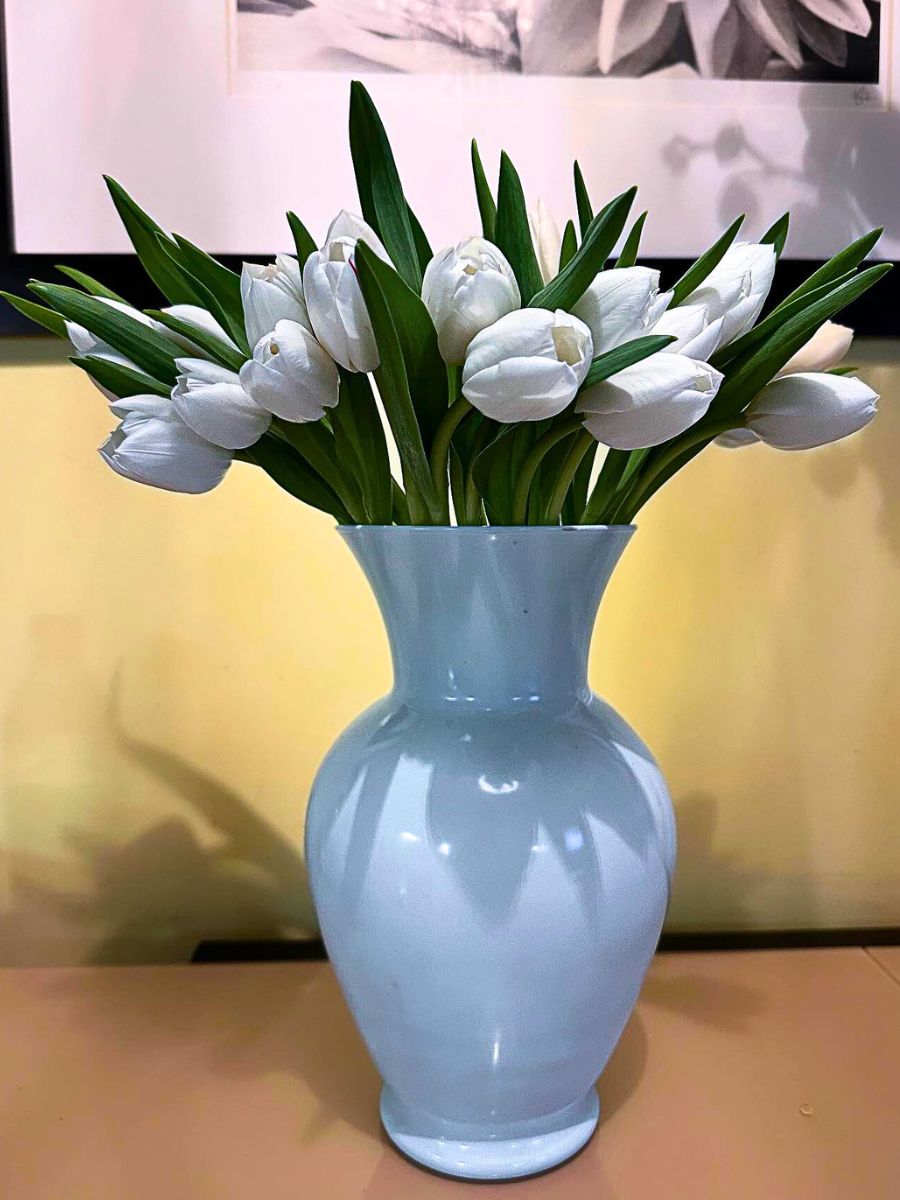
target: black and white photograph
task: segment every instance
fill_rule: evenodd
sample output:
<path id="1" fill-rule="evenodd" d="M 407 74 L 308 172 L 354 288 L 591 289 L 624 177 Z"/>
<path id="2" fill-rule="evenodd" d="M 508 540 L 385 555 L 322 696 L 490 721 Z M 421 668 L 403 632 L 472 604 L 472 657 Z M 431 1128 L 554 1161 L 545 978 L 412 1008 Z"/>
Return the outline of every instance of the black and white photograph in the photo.
<path id="1" fill-rule="evenodd" d="M 237 0 L 237 65 L 240 70 L 357 70 L 431 74 L 482 73 L 589 77 L 746 80 L 750 81 L 878 84 L 882 7 L 878 0 L 391 0 Z"/>

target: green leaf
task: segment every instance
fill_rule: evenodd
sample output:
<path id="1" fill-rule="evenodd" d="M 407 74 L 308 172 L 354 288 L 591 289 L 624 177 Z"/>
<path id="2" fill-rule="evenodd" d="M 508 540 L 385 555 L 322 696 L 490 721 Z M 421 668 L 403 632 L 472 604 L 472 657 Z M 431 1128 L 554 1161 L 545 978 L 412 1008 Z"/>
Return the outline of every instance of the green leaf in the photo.
<path id="1" fill-rule="evenodd" d="M 90 294 L 112 300 L 122 304 L 129 304 L 126 300 L 89 275 L 74 268 L 63 265 L 56 265 L 55 269 L 78 284 Z"/>
<path id="2" fill-rule="evenodd" d="M 506 525 L 515 523 L 514 503 L 516 486 L 521 468 L 532 446 L 549 427 L 551 421 L 542 421 L 503 425 L 495 439 L 476 457 L 473 469 L 473 478 L 483 498 L 486 511 L 491 524 Z"/>
<path id="3" fill-rule="evenodd" d="M 285 441 L 295 449 L 338 498 L 345 509 L 356 522 L 364 522 L 366 517 L 358 477 L 353 473 L 352 464 L 338 459 L 334 434 L 325 421 L 303 422 L 291 422 L 275 417 L 272 422 L 271 433 Z"/>
<path id="4" fill-rule="evenodd" d="M 675 285 L 669 307 L 672 308 L 680 304 L 703 283 L 721 261 L 734 241 L 745 217 L 741 214 L 725 232 L 689 269 Z"/>
<path id="5" fill-rule="evenodd" d="M 473 476 L 474 464 L 482 450 L 504 428 L 500 424 L 485 417 L 474 409 L 466 419 L 461 422 L 454 433 L 451 445 L 452 452 L 459 460 L 464 476 L 464 486 L 463 509 L 456 508 L 457 524 L 484 525 L 483 506 Z"/>
<path id="6" fill-rule="evenodd" d="M 638 218 L 633 225 L 623 248 L 615 264 L 617 268 L 627 268 L 635 265 L 638 257 L 643 228 L 648 214 L 645 210 Z"/>
<path id="7" fill-rule="evenodd" d="M 392 507 L 393 521 L 398 525 L 403 525 L 408 526 L 412 524 L 407 497 L 396 480 L 392 478 L 391 482 L 392 494 Z"/>
<path id="8" fill-rule="evenodd" d="M 374 373 L 381 399 L 398 448 L 411 516 L 418 523 L 439 522 L 442 517 L 442 505 L 434 490 L 427 456 L 410 391 L 410 382 L 405 364 L 400 335 L 388 297 L 382 289 L 376 265 L 381 260 L 361 241 L 357 246 L 355 258 L 357 274 L 372 326 L 381 363 Z"/>
<path id="9" fill-rule="evenodd" d="M 594 463 L 599 447 L 598 442 L 592 452 L 588 452 L 581 461 L 574 477 L 572 486 L 567 496 L 561 515 L 563 524 L 570 525 L 579 523 L 583 512 L 587 504 L 590 481 L 593 471 Z"/>
<path id="10" fill-rule="evenodd" d="M 776 257 L 780 258 L 785 246 L 789 230 L 790 214 L 785 212 L 760 239 L 760 244 L 772 244 L 775 250 Z"/>
<path id="11" fill-rule="evenodd" d="M 250 351 L 246 339 L 240 275 L 228 268 L 176 233 L 174 238 L 184 268 L 191 278 L 200 284 L 205 293 L 214 297 L 218 311 L 223 314 L 224 319 L 220 319 L 220 323 L 239 346 Z"/>
<path id="12" fill-rule="evenodd" d="M 494 242 L 497 211 L 496 204 L 484 170 L 476 140 L 473 138 L 471 144 L 471 155 L 477 202 L 481 219 L 483 236 L 490 241 Z"/>
<path id="13" fill-rule="evenodd" d="M 558 308 L 570 311 L 584 293 L 596 275 L 604 266 L 623 229 L 637 188 L 631 188 L 604 207 L 593 220 L 577 252 L 565 269 L 531 298 L 531 306 L 554 310 Z"/>
<path id="14" fill-rule="evenodd" d="M 355 256 L 357 264 L 363 257 L 383 297 L 397 334 L 412 402 L 425 450 L 430 453 L 433 436 L 449 404 L 447 370 L 439 352 L 436 331 L 426 308 L 418 295 L 409 288 L 394 270 L 363 243 L 358 243 Z"/>
<path id="15" fill-rule="evenodd" d="M 588 229 L 594 217 L 593 209 L 583 175 L 579 164 L 576 160 L 573 169 L 577 212 L 579 221 L 580 231 L 582 239 L 586 237 Z"/>
<path id="16" fill-rule="evenodd" d="M 407 204 L 408 215 L 412 231 L 420 270 L 423 276 L 426 268 L 434 255 L 424 230 L 412 209 Z"/>
<path id="17" fill-rule="evenodd" d="M 877 243 L 883 230 L 880 226 L 864 235 L 834 256 L 814 272 L 773 310 L 773 314 L 783 310 L 795 301 L 812 291 L 836 280 L 857 268 Z"/>
<path id="18" fill-rule="evenodd" d="M 578 244 L 576 231 L 573 221 L 569 220 L 566 225 L 561 242 L 559 265 L 559 271 L 563 270 L 576 254 Z"/>
<path id="19" fill-rule="evenodd" d="M 711 365 L 722 371 L 730 364 L 764 341 L 797 314 L 806 310 L 833 291 L 835 287 L 856 277 L 856 271 L 850 271 L 831 283 L 827 283 L 818 288 L 800 295 L 794 300 L 784 306 L 774 310 L 763 320 L 739 337 L 716 352 L 710 359 Z"/>
<path id="20" fill-rule="evenodd" d="M 702 424 L 713 424 L 724 418 L 737 415 L 780 370 L 821 324 L 865 292 L 891 269 L 891 264 L 882 264 L 869 268 L 834 288 L 820 299 L 785 321 L 761 344 L 742 357 L 733 367 L 703 419 Z"/>
<path id="21" fill-rule="evenodd" d="M 316 508 L 331 514 L 341 524 L 352 524 L 353 520 L 333 491 L 297 452 L 277 436 L 267 434 L 250 448 L 241 452 L 241 457 L 261 467 L 278 484 L 293 496 Z"/>
<path id="22" fill-rule="evenodd" d="M 350 147 L 364 217 L 377 232 L 402 278 L 417 294 L 421 288 L 422 276 L 413 228 L 389 141 L 377 110 L 364 86 L 357 80 L 351 83 L 350 114 Z"/>
<path id="23" fill-rule="evenodd" d="M 176 263 L 190 281 L 197 298 L 197 303 L 208 311 L 235 342 L 246 358 L 250 356 L 250 350 L 242 320 L 239 327 L 228 309 L 214 292 L 204 285 L 199 279 L 187 272 L 179 247 L 174 243 L 160 241 L 164 253 Z"/>
<path id="24" fill-rule="evenodd" d="M 340 378 L 339 402 L 329 413 L 335 439 L 335 447 L 338 458 L 357 472 L 369 521 L 374 524 L 390 524 L 392 520 L 392 479 L 387 447 L 383 426 L 368 376 L 339 368 Z"/>
<path id="25" fill-rule="evenodd" d="M 164 383 L 174 384 L 178 372 L 174 359 L 181 351 L 171 341 L 133 317 L 96 298 L 71 287 L 33 282 L 28 287 L 58 312 L 88 329 L 92 334 L 123 354 L 141 370 Z"/>
<path id="26" fill-rule="evenodd" d="M 606 380 L 617 373 L 661 351 L 676 339 L 670 335 L 646 335 L 623 344 L 594 358 L 583 383 L 579 389 L 579 393 Z"/>
<path id="27" fill-rule="evenodd" d="M 147 274 L 171 304 L 196 304 L 202 301 L 175 262 L 165 254 L 160 243 L 160 238 L 175 245 L 167 233 L 146 213 L 141 209 L 121 186 L 109 176 L 104 176 L 109 192 L 134 248 Z"/>
<path id="28" fill-rule="evenodd" d="M 594 525 L 604 520 L 605 512 L 616 493 L 628 464 L 631 451 L 610 448 L 607 452 L 593 490 L 579 518 L 579 524 Z"/>
<path id="29" fill-rule="evenodd" d="M 546 523 L 546 512 L 563 467 L 579 434 L 575 431 L 568 434 L 555 444 L 544 456 L 535 474 L 529 494 L 527 518 L 529 524 L 539 524 Z M 549 523 L 557 524 L 558 518 Z M 571 493 L 567 492 L 566 500 Z"/>
<path id="30" fill-rule="evenodd" d="M 297 259 L 302 269 L 308 257 L 319 248 L 306 227 L 297 215 L 289 211 L 286 216 L 294 241 Z"/>
<path id="31" fill-rule="evenodd" d="M 143 373 L 96 356 L 72 356 L 69 361 L 84 371 L 102 387 L 120 398 L 139 395 L 152 394 L 168 397 L 172 391 L 171 387 Z"/>
<path id="32" fill-rule="evenodd" d="M 188 339 L 212 360 L 233 371 L 239 372 L 247 358 L 236 349 L 223 343 L 221 339 L 188 321 L 161 310 L 147 309 L 146 315 L 159 322 L 176 333 Z M 189 357 L 191 351 L 183 350 L 180 354 Z"/>
<path id="33" fill-rule="evenodd" d="M 50 308 L 45 307 L 27 299 L 4 291 L 0 291 L 0 296 L 8 302 L 14 309 L 52 334 L 63 338 L 67 337 L 64 317 Z"/>
<path id="34" fill-rule="evenodd" d="M 542 286 L 542 277 L 533 243 L 521 181 L 516 170 L 504 151 L 501 156 L 497 211 L 494 241 L 507 259 L 515 275 L 520 289 L 523 306 L 528 306 Z"/>

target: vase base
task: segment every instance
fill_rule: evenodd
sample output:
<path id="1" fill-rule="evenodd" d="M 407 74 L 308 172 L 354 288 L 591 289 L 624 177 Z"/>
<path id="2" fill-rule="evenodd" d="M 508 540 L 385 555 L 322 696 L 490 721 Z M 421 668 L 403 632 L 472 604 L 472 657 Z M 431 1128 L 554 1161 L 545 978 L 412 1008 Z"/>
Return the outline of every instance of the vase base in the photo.
<path id="1" fill-rule="evenodd" d="M 506 1180 L 536 1174 L 565 1162 L 584 1146 L 596 1128 L 599 1117 L 599 1098 L 593 1087 L 583 1099 L 544 1119 L 525 1122 L 506 1128 L 500 1127 L 487 1139 L 472 1129 L 437 1118 L 404 1104 L 386 1086 L 382 1091 L 380 1109 L 382 1123 L 391 1140 L 403 1154 L 418 1163 L 440 1173 L 461 1178 L 485 1180 Z"/>

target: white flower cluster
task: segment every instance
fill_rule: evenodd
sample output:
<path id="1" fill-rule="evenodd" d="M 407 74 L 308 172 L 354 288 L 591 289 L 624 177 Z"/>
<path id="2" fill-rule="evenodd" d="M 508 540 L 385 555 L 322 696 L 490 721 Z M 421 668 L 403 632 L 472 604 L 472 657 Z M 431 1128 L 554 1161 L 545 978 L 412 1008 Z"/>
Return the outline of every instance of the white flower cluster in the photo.
<path id="1" fill-rule="evenodd" d="M 379 363 L 371 327 L 353 267 L 355 242 L 363 240 L 386 262 L 387 254 L 373 230 L 361 219 L 342 211 L 330 226 L 324 246 L 301 266 L 295 257 L 280 255 L 269 265 L 245 264 L 240 281 L 245 331 L 253 356 L 236 372 L 203 358 L 201 347 L 127 305 L 106 301 L 180 345 L 185 355 L 176 359 L 180 372 L 170 398 L 143 394 L 121 400 L 112 397 L 111 410 L 122 421 L 101 449 L 101 456 L 116 472 L 132 480 L 175 491 L 197 493 L 208 491 L 221 481 L 237 450 L 249 448 L 267 432 L 273 416 L 295 423 L 317 421 L 339 400 L 338 364 L 352 371 L 372 371 Z M 218 339 L 233 352 L 239 349 L 210 313 L 193 305 L 174 305 L 162 311 Z M 74 323 L 65 324 L 76 352 L 136 369 L 127 358 Z"/>
<path id="2" fill-rule="evenodd" d="M 555 417 L 574 404 L 586 430 L 605 446 L 627 450 L 656 446 L 683 433 L 705 415 L 724 378 L 708 360 L 754 326 L 770 290 L 777 261 L 769 244 L 735 243 L 699 287 L 673 307 L 673 293 L 660 291 L 659 271 L 633 266 L 600 271 L 570 312 L 521 306 L 520 291 L 510 264 L 495 244 L 475 235 L 437 253 L 425 269 L 421 298 L 433 321 L 442 358 L 461 371 L 462 394 L 481 414 L 500 422 L 530 422 Z M 208 360 L 200 346 L 130 307 L 108 301 L 179 345 L 179 374 L 170 398 L 141 394 L 110 404 L 121 423 L 100 451 L 106 462 L 120 474 L 143 483 L 181 492 L 205 492 L 221 481 L 236 451 L 248 449 L 266 433 L 273 418 L 298 423 L 317 421 L 339 400 L 339 366 L 350 372 L 372 372 L 379 366 L 379 352 L 355 270 L 354 251 L 361 240 L 386 263 L 389 257 L 375 232 L 361 219 L 342 211 L 330 226 L 324 245 L 303 262 L 284 254 L 267 266 L 244 264 L 240 287 L 245 331 L 252 355 L 237 372 Z M 852 332 L 829 321 L 742 413 L 742 426 L 719 440 L 732 447 L 760 441 L 781 449 L 803 449 L 833 441 L 859 429 L 873 417 L 878 396 L 859 379 L 828 373 L 848 350 Z M 649 333 L 671 336 L 669 346 L 593 385 L 583 386 L 594 358 Z M 545 278 L 552 277 L 559 254 L 559 237 L 551 217 L 542 207 L 530 220 L 537 260 Z M 237 352 L 238 347 L 209 312 L 192 305 L 176 305 L 163 311 Z M 77 353 L 133 367 L 126 357 L 72 322 L 66 326 Z"/>

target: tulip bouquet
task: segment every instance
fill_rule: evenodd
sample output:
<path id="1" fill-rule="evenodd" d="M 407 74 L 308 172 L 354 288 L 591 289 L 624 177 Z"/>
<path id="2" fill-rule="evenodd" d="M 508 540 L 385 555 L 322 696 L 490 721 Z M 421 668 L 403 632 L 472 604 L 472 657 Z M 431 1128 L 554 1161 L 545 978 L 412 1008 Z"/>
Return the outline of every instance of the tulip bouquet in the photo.
<path id="1" fill-rule="evenodd" d="M 73 286 L 31 282 L 37 301 L 4 294 L 17 309 L 74 346 L 73 360 L 102 389 L 119 424 L 99 452 L 108 465 L 128 479 L 178 492 L 201 493 L 218 485 L 234 459 L 263 470 L 291 494 L 349 524 L 599 524 L 628 522 L 663 483 L 713 441 L 733 447 L 759 442 L 787 450 L 818 446 L 858 430 L 874 416 L 877 395 L 838 365 L 852 334 L 829 319 L 873 284 L 890 266 L 861 267 L 881 231 L 864 235 L 817 270 L 787 298 L 762 316 L 788 229 L 785 215 L 757 243 L 738 241 L 739 219 L 670 288 L 662 290 L 658 272 L 636 264 L 646 212 L 628 226 L 635 188 L 595 210 L 577 163 L 575 169 L 576 218 L 560 234 L 545 209 L 529 213 L 515 166 L 502 154 L 496 192 L 490 185 L 474 141 L 472 161 L 482 232 L 434 254 L 404 194 L 384 128 L 367 91 L 356 83 L 351 90 L 350 143 L 363 218 L 340 212 L 320 247 L 295 213 L 286 214 L 296 253 L 234 273 L 183 237 L 165 232 L 111 179 L 108 187 L 140 261 L 168 304 L 141 312 L 95 279 L 63 266 Z M 390 440 L 400 469 L 391 470 Z"/>

